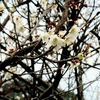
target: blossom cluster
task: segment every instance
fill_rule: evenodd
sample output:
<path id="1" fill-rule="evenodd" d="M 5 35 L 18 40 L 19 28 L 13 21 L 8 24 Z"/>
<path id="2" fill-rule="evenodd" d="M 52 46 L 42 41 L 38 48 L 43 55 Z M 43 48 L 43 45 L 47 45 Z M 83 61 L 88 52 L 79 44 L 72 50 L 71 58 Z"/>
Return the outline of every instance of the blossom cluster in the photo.
<path id="1" fill-rule="evenodd" d="M 64 36 L 66 33 L 66 31 L 59 31 L 59 33 L 58 34 L 54 34 L 54 29 L 53 27 L 50 31 L 49 29 L 49 32 L 42 34 L 42 37 L 43 43 L 46 43 L 46 47 L 49 48 L 52 46 L 56 47 L 54 49 L 54 51 L 57 51 L 61 49 L 61 48 L 67 46 L 65 45 L 69 45 L 74 42 L 77 37 L 80 30 L 80 29 L 77 25 L 73 25 L 73 26 L 70 30 L 68 34 L 64 37 Z"/>
<path id="2" fill-rule="evenodd" d="M 7 68 L 9 72 L 6 72 L 5 75 L 4 79 L 8 80 L 8 79 L 11 79 L 12 76 L 13 76 L 13 74 L 11 74 L 11 73 L 14 73 L 14 74 L 21 74 L 22 72 L 24 72 L 24 69 L 20 67 L 17 67 L 17 68 L 16 67 L 10 66 Z M 10 73 L 10 72 L 12 72 Z"/>
<path id="3" fill-rule="evenodd" d="M 12 16 L 11 20 L 13 20 L 11 21 L 15 23 L 17 32 L 23 32 L 24 30 L 24 25 L 22 17 L 15 15 L 14 17 L 12 14 L 11 18 Z"/>

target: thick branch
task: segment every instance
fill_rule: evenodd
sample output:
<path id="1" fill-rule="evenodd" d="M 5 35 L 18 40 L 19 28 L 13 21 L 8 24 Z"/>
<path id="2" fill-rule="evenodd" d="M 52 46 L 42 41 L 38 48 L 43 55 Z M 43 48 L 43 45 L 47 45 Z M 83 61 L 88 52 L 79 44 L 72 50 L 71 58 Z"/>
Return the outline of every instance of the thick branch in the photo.
<path id="1" fill-rule="evenodd" d="M 38 46 L 37 43 L 39 44 L 40 42 L 41 41 L 37 41 L 32 44 L 32 45 L 22 49 L 16 52 L 10 57 L 6 59 L 6 60 L 1 63 L 0 64 L 0 71 L 5 69 L 5 67 L 9 65 L 13 62 L 15 62 L 18 58 L 15 56 L 21 56 L 26 54 L 32 51 L 36 44 L 37 46 L 35 49 L 36 50 L 39 45 Z"/>
<path id="2" fill-rule="evenodd" d="M 59 20 L 58 24 L 57 24 L 55 32 L 58 33 L 58 32 L 61 28 L 65 22 L 66 20 L 67 22 L 68 14 L 68 9 L 70 5 L 70 2 L 73 0 L 66 0 L 64 7 L 64 12 L 63 12 L 61 20 Z"/>

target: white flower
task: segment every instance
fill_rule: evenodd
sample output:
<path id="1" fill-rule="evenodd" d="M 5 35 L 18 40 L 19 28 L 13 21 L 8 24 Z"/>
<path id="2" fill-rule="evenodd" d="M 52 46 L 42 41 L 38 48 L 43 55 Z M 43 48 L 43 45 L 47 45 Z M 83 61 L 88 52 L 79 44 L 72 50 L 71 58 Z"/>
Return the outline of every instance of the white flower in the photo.
<path id="1" fill-rule="evenodd" d="M 61 49 L 61 48 L 66 46 L 66 43 L 64 39 L 58 38 L 58 43 L 56 47 L 56 48 Z"/>
<path id="2" fill-rule="evenodd" d="M 61 38 L 65 35 L 66 31 L 60 31 L 58 32 L 59 36 L 60 38 L 61 36 Z"/>
<path id="3" fill-rule="evenodd" d="M 33 23 L 35 23 L 37 14 L 36 12 L 33 12 L 30 18 L 30 22 Z"/>
<path id="4" fill-rule="evenodd" d="M 25 30 L 24 25 L 21 23 L 20 23 L 16 25 L 16 28 L 17 32 L 24 32 Z"/>
<path id="5" fill-rule="evenodd" d="M 24 69 L 20 67 L 17 66 L 17 68 L 15 67 L 9 66 L 9 68 L 7 68 L 9 72 L 7 72 L 5 73 L 5 77 L 3 78 L 7 79 L 11 79 L 12 75 L 10 72 L 17 74 L 20 74 L 24 72 Z"/>
<path id="6" fill-rule="evenodd" d="M 65 37 L 65 41 L 67 45 L 70 45 L 73 41 L 73 37 L 68 35 Z"/>
<path id="7" fill-rule="evenodd" d="M 48 33 L 44 33 L 42 36 L 43 43 L 47 42 L 45 43 L 47 43 L 49 39 L 50 35 Z"/>
<path id="8" fill-rule="evenodd" d="M 8 54 L 12 54 L 15 50 L 15 48 L 13 47 L 8 47 L 7 50 Z"/>
<path id="9" fill-rule="evenodd" d="M 41 0 L 41 4 L 43 8 L 45 8 L 47 4 L 47 0 Z"/>
<path id="10" fill-rule="evenodd" d="M 25 30 L 23 21 L 22 17 L 15 15 L 13 16 L 12 14 L 12 19 L 16 26 L 16 31 L 19 32 L 24 32 Z"/>
<path id="11" fill-rule="evenodd" d="M 59 5 L 55 4 L 52 6 L 52 10 L 56 11 L 58 6 Z"/>
<path id="12" fill-rule="evenodd" d="M 15 24 L 23 24 L 23 18 L 18 15 L 11 15 L 12 19 Z"/>
<path id="13" fill-rule="evenodd" d="M 49 30 L 48 33 L 50 35 L 54 35 L 55 31 L 54 33 L 55 29 L 56 28 L 53 28 Z"/>
<path id="14" fill-rule="evenodd" d="M 52 46 L 57 46 L 57 45 L 59 41 L 59 37 L 56 35 L 53 35 L 49 36 L 49 39 L 47 43 L 45 44 L 47 44 L 46 47 L 48 49 Z"/>
<path id="15" fill-rule="evenodd" d="M 79 53 L 77 56 L 80 60 L 84 59 L 84 54 L 83 53 Z"/>
<path id="16" fill-rule="evenodd" d="M 15 12 L 16 11 L 16 7 L 12 7 L 11 9 L 10 7 L 11 12 Z"/>
<path id="17" fill-rule="evenodd" d="M 8 79 L 10 79 L 12 76 L 12 74 L 8 72 L 5 74 L 5 78 Z M 8 69 L 9 71 L 14 73 L 16 71 L 15 67 L 11 67 Z"/>
<path id="18" fill-rule="evenodd" d="M 52 50 L 55 52 L 62 48 L 63 47 L 65 47 L 66 43 L 64 39 L 62 39 L 56 35 L 52 35 L 51 37 L 50 35 L 50 40 L 48 42 L 47 47 L 49 48 L 50 46 L 54 46 L 56 47 Z"/>
<path id="19" fill-rule="evenodd" d="M 23 98 L 26 96 L 23 94 L 20 96 Z"/>
<path id="20" fill-rule="evenodd" d="M 71 35 L 77 35 L 79 33 L 80 29 L 77 25 L 75 25 L 69 30 L 71 31 L 69 31 Z"/>
<path id="21" fill-rule="evenodd" d="M 17 65 L 16 71 L 13 73 L 17 74 L 21 74 L 25 71 L 22 67 L 18 67 Z"/>
<path id="22" fill-rule="evenodd" d="M 52 46 L 56 46 L 57 45 L 59 41 L 59 37 L 57 35 L 53 35 L 50 37 L 50 41 L 48 42 L 50 42 Z"/>
<path id="23" fill-rule="evenodd" d="M 3 90 L 3 88 L 0 88 L 0 92 L 4 91 Z"/>
<path id="24" fill-rule="evenodd" d="M 15 100 L 20 100 L 20 98 L 21 97 L 17 96 L 16 95 Z"/>
<path id="25" fill-rule="evenodd" d="M 16 71 L 16 68 L 14 67 L 10 67 L 9 71 L 14 72 Z"/>
<path id="26" fill-rule="evenodd" d="M 7 72 L 6 74 L 5 72 L 5 76 L 4 79 L 11 79 L 12 75 L 11 73 Z"/>
<path id="27" fill-rule="evenodd" d="M 15 50 L 15 47 L 13 46 L 9 46 L 7 49 L 8 54 L 12 54 Z"/>
<path id="28" fill-rule="evenodd" d="M 4 5 L 2 4 L 0 4 L 0 11 L 4 10 Z"/>
<path id="29" fill-rule="evenodd" d="M 62 12 L 58 12 L 58 15 L 62 16 Z"/>
<path id="30" fill-rule="evenodd" d="M 74 25 L 70 30 L 68 34 L 66 35 L 65 40 L 67 45 L 72 44 L 70 43 L 74 42 L 77 37 L 80 30 L 80 28 L 76 25 Z"/>

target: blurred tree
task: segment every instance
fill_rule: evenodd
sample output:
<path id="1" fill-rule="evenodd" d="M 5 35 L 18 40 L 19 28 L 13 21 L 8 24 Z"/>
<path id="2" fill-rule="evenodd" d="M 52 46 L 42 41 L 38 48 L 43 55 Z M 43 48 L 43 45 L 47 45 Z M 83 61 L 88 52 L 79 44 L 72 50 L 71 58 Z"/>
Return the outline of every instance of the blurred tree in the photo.
<path id="1" fill-rule="evenodd" d="M 1 0 L 0 3 L 0 100 L 84 100 L 92 97 L 89 97 L 90 93 L 86 90 L 92 91 L 89 86 L 97 81 L 99 84 L 100 74 L 98 74 L 100 67 L 100 26 L 100 6 L 98 0 L 90 0 L 92 1 L 86 0 L 34 0 Z M 87 81 L 85 75 L 88 79 L 90 78 L 89 73 L 90 69 L 96 70 L 96 74 L 94 74 L 92 80 Z M 98 88 L 95 88 L 95 99 L 100 97 L 98 94 L 99 93 Z M 96 86 L 97 87 L 100 85 Z"/>

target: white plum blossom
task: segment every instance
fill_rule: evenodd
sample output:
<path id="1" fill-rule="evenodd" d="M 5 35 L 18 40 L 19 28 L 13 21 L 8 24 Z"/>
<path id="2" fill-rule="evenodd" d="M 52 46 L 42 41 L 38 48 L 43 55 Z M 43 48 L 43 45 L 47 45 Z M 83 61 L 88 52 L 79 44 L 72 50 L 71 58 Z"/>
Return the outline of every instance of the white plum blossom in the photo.
<path id="1" fill-rule="evenodd" d="M 47 33 L 43 33 L 42 36 L 43 43 L 47 43 L 49 39 L 49 36 L 51 36 Z"/>
<path id="2" fill-rule="evenodd" d="M 20 74 L 24 72 L 24 69 L 20 67 L 16 66 L 18 67 L 9 66 L 11 67 L 7 68 L 9 72 L 6 72 L 5 75 L 4 79 L 11 79 L 12 75 L 10 72 L 14 73 L 15 74 Z"/>
<path id="3" fill-rule="evenodd" d="M 5 79 L 11 79 L 12 75 L 11 73 L 7 72 L 5 74 Z M 10 72 L 15 72 L 17 70 L 13 67 L 12 67 L 10 68 L 9 69 Z"/>
<path id="4" fill-rule="evenodd" d="M 36 21 L 37 13 L 35 12 L 34 11 L 30 17 L 30 20 L 31 24 L 35 23 Z"/>
<path id="5" fill-rule="evenodd" d="M 19 32 L 24 32 L 25 31 L 23 19 L 21 16 L 15 15 L 10 15 L 10 20 L 15 23 L 16 27 L 16 31 Z"/>
<path id="6" fill-rule="evenodd" d="M 65 41 L 67 45 L 69 45 L 74 41 L 72 39 L 73 37 L 69 35 L 68 34 L 65 38 Z"/>
<path id="7" fill-rule="evenodd" d="M 74 42 L 77 37 L 80 30 L 80 28 L 76 25 L 74 25 L 70 30 L 68 34 L 66 35 L 65 40 L 67 45 L 72 44 L 70 43 Z"/>
<path id="8" fill-rule="evenodd" d="M 20 96 L 23 98 L 26 96 L 23 94 Z"/>
<path id="9" fill-rule="evenodd" d="M 50 39 L 51 36 L 51 39 L 54 34 L 54 32 L 55 28 L 53 28 L 51 29 L 47 32 L 44 32 L 41 36 L 41 37 L 43 41 L 43 43 L 48 43 L 48 42 Z"/>
<path id="10" fill-rule="evenodd" d="M 55 31 L 54 33 L 55 29 L 56 28 L 53 28 L 49 30 L 48 33 L 50 35 L 54 35 Z"/>
<path id="11" fill-rule="evenodd" d="M 59 37 L 55 34 L 56 35 L 53 35 L 50 37 L 50 41 L 49 42 L 53 45 L 51 46 L 56 46 L 57 45 L 59 41 Z"/>
<path id="12" fill-rule="evenodd" d="M 84 54 L 83 53 L 79 53 L 77 56 L 80 60 L 84 59 Z"/>
<path id="13" fill-rule="evenodd" d="M 71 31 L 69 31 L 71 35 L 77 35 L 80 30 L 80 28 L 76 25 L 75 25 L 69 30 Z"/>
<path id="14" fill-rule="evenodd" d="M 17 96 L 16 95 L 15 100 L 21 100 L 19 96 Z"/>
<path id="15" fill-rule="evenodd" d="M 18 17 L 19 18 L 16 18 L 15 22 L 16 26 L 16 30 L 19 32 L 24 32 L 24 28 L 25 30 L 23 23 L 22 18 Z"/>
<path id="16" fill-rule="evenodd" d="M 47 2 L 47 0 L 41 0 L 41 4 L 43 8 L 46 8 Z"/>
<path id="17" fill-rule="evenodd" d="M 61 36 L 61 38 L 65 35 L 66 31 L 60 31 L 58 32 L 59 36 L 60 38 Z"/>
<path id="18" fill-rule="evenodd" d="M 8 47 L 7 48 L 7 52 L 8 54 L 12 54 L 15 50 L 15 46 L 10 46 Z"/>
<path id="19" fill-rule="evenodd" d="M 0 4 L 0 11 L 4 10 L 4 5 L 2 4 Z"/>
<path id="20" fill-rule="evenodd" d="M 52 9 L 52 10 L 56 11 L 58 6 L 57 4 L 53 4 Z"/>
<path id="21" fill-rule="evenodd" d="M 60 38 L 59 39 L 58 46 L 65 47 L 66 45 L 66 43 L 64 39 Z"/>
<path id="22" fill-rule="evenodd" d="M 55 32 L 55 28 L 54 28 L 50 30 L 48 31 L 50 32 L 44 32 L 46 33 L 42 34 L 42 39 L 43 43 L 46 43 L 46 48 L 48 49 L 52 46 L 56 47 L 53 49 L 54 51 L 55 52 L 61 49 L 61 48 L 66 46 L 66 43 L 68 45 L 75 41 L 75 40 L 77 37 L 80 30 L 80 28 L 76 25 L 75 25 L 70 29 L 69 34 L 66 35 L 64 39 L 63 36 L 65 35 L 66 31 L 59 31 L 58 34 L 54 34 Z"/>
<path id="23" fill-rule="evenodd" d="M 62 16 L 63 13 L 62 12 L 58 12 L 58 15 Z"/>
<path id="24" fill-rule="evenodd" d="M 16 25 L 16 28 L 18 32 L 24 32 L 25 29 L 22 23 L 18 23 L 20 24 Z"/>
<path id="25" fill-rule="evenodd" d="M 0 88 L 0 92 L 4 91 L 3 90 L 3 88 Z"/>
<path id="26" fill-rule="evenodd" d="M 54 51 L 55 52 L 62 48 L 63 46 L 64 48 L 66 44 L 64 39 L 61 38 L 55 34 L 53 36 L 52 34 L 49 38 L 48 42 L 46 44 L 48 45 L 45 47 L 50 48 L 51 46 L 55 46 Z"/>
<path id="27" fill-rule="evenodd" d="M 61 48 L 66 46 L 65 40 L 60 38 L 59 39 L 57 45 L 54 49 L 54 53 L 55 52 L 61 49 Z"/>
<path id="28" fill-rule="evenodd" d="M 11 12 L 15 12 L 16 11 L 16 7 L 11 7 L 10 10 Z"/>

